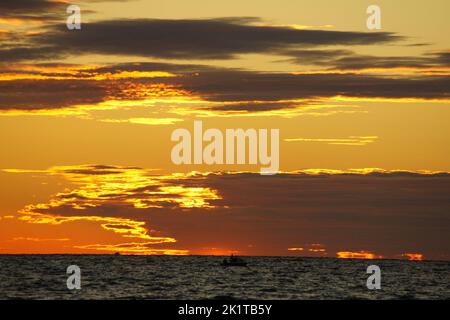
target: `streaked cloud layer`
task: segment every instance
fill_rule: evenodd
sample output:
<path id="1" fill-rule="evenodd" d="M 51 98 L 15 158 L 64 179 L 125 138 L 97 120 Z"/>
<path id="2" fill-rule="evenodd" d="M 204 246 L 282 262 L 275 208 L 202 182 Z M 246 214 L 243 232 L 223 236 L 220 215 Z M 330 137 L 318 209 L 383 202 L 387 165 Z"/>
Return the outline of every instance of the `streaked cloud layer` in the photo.
<path id="1" fill-rule="evenodd" d="M 254 0 L 218 2 L 173 0 L 165 3 L 149 0 L 79 1 L 82 17 L 82 30 L 67 30 L 67 2 L 58 0 L 19 0 L 0 2 L 0 169 L 0 252 L 40 252 L 158 254 L 214 254 L 303 255 L 351 258 L 450 259 L 448 235 L 449 230 L 450 48 L 447 36 L 449 3 L 442 1 L 434 8 L 420 1 L 409 1 L 408 9 L 379 0 L 381 8 L 390 8 L 381 30 L 367 30 L 365 6 L 357 1 L 332 4 L 321 0 L 264 2 Z M 263 178 L 249 166 L 177 166 L 170 161 L 170 132 L 179 127 L 191 128 L 194 120 L 202 120 L 207 128 L 280 128 L 280 175 Z M 418 25 L 411 24 L 412 12 L 428 12 Z"/>
<path id="2" fill-rule="evenodd" d="M 144 63 L 145 64 L 119 65 L 106 68 L 74 70 L 70 75 L 56 74 L 59 79 L 52 79 L 52 73 L 34 71 L 29 77 L 44 76 L 43 79 L 19 79 L 4 80 L 0 82 L 0 110 L 7 111 L 19 110 L 26 111 L 68 108 L 77 106 L 94 108 L 102 102 L 139 101 L 152 101 L 177 97 L 182 97 L 186 100 L 200 100 L 204 103 L 192 109 L 206 109 L 218 113 L 237 111 L 256 112 L 268 112 L 273 110 L 299 108 L 332 98 L 346 97 L 358 100 L 370 99 L 391 100 L 399 99 L 422 100 L 430 100 L 448 102 L 450 82 L 448 76 L 425 76 L 413 79 L 405 78 L 392 78 L 358 74 L 340 74 L 336 73 L 314 74 L 271 73 L 240 70 L 231 70 L 199 66 Z M 186 71 L 172 72 L 176 67 Z"/>
<path id="3" fill-rule="evenodd" d="M 200 253 L 204 247 L 219 247 L 245 254 L 292 254 L 349 257 L 357 258 L 368 252 L 377 252 L 377 256 L 396 257 L 406 252 L 427 252 L 427 258 L 443 259 L 449 256 L 447 238 L 449 222 L 447 213 L 450 202 L 450 173 L 383 171 L 375 169 L 336 171 L 313 170 L 284 173 L 268 178 L 255 173 L 216 173 L 160 176 L 142 169 L 99 165 L 74 167 L 55 167 L 40 173 L 46 175 L 61 175 L 76 184 L 76 188 L 57 193 L 46 203 L 29 205 L 20 211 L 20 219 L 26 223 L 59 225 L 81 221 L 96 223 L 102 228 L 119 236 L 116 243 L 81 244 L 75 247 L 103 252 L 116 251 L 132 253 Z"/>

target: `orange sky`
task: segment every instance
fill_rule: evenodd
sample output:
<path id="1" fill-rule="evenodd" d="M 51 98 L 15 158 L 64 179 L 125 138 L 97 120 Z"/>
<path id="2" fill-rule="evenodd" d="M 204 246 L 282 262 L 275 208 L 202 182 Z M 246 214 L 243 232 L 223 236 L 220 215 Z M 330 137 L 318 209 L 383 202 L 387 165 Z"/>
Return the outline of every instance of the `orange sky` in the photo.
<path id="1" fill-rule="evenodd" d="M 82 29 L 69 31 L 65 25 L 67 4 L 62 1 L 40 0 L 31 5 L 20 1 L 0 5 L 0 253 L 88 253 L 297 255 L 353 258 L 450 259 L 449 245 L 450 133 L 449 82 L 448 1 L 436 1 L 432 6 L 421 1 L 377 1 L 382 11 L 382 30 L 366 30 L 368 1 L 333 2 L 329 1 L 229 1 L 221 3 L 206 1 L 81 1 Z M 194 120 L 202 120 L 205 128 L 273 128 L 280 129 L 280 173 L 272 178 L 258 175 L 260 165 L 174 165 L 170 159 L 172 130 L 180 127 L 192 130 Z"/>

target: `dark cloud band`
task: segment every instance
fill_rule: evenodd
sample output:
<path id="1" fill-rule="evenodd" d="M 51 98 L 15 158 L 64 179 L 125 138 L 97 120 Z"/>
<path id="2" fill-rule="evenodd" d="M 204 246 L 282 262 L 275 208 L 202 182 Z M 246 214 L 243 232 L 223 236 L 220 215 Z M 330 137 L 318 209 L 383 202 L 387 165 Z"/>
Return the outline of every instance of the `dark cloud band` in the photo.
<path id="1" fill-rule="evenodd" d="M 41 46 L 51 49 L 40 53 L 41 60 L 47 58 L 47 54 L 102 54 L 181 59 L 230 59 L 239 54 L 258 53 L 272 54 L 287 48 L 292 48 L 331 45 L 370 45 L 396 41 L 402 38 L 392 33 L 384 32 L 365 33 L 359 32 L 312 30 L 299 30 L 292 28 L 277 26 L 262 26 L 248 23 L 254 19 L 244 18 L 229 18 L 227 19 L 175 20 L 141 19 L 99 21 L 83 24 L 82 32 L 71 32 L 62 24 L 54 25 L 43 35 L 34 39 L 34 46 L 28 48 L 28 55 L 34 59 L 38 57 L 35 51 Z M 0 56 L 3 60 L 10 59 L 18 59 L 7 51 L 0 50 Z M 18 58 L 24 58 L 25 54 Z"/>

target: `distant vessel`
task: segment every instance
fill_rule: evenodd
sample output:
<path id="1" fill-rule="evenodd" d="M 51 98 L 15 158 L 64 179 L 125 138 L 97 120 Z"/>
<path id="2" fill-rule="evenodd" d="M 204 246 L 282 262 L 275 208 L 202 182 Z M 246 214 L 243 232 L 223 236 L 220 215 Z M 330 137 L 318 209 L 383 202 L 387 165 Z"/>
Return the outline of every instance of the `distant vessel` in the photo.
<path id="1" fill-rule="evenodd" d="M 121 255 L 120 252 L 115 252 L 114 255 L 116 256 L 120 256 Z"/>
<path id="2" fill-rule="evenodd" d="M 221 264 L 221 266 L 228 267 L 236 266 L 237 267 L 246 267 L 247 265 L 247 264 L 242 258 L 236 257 L 232 254 L 228 260 L 226 259 L 223 260 Z"/>

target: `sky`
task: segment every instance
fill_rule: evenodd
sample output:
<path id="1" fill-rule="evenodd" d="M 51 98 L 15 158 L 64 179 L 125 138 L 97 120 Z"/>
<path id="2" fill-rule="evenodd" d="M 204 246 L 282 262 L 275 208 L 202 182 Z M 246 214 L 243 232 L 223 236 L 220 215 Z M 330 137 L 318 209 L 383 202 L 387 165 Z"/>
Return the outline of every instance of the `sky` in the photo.
<path id="1" fill-rule="evenodd" d="M 0 253 L 73 253 L 275 255 L 353 258 L 378 258 L 450 260 L 450 59 L 448 1 L 291 1 L 286 0 L 208 1 L 86 0 L 76 2 L 81 11 L 81 30 L 70 30 L 66 27 L 68 0 L 20 0 L 0 3 Z M 261 176 L 259 164 L 223 165 L 192 164 L 176 165 L 171 161 L 171 133 L 179 127 L 193 131 L 194 120 L 202 120 L 204 128 L 280 129 L 280 167 L 277 175 Z M 381 29 L 367 29 L 367 6 L 374 4 L 381 8 Z"/>

